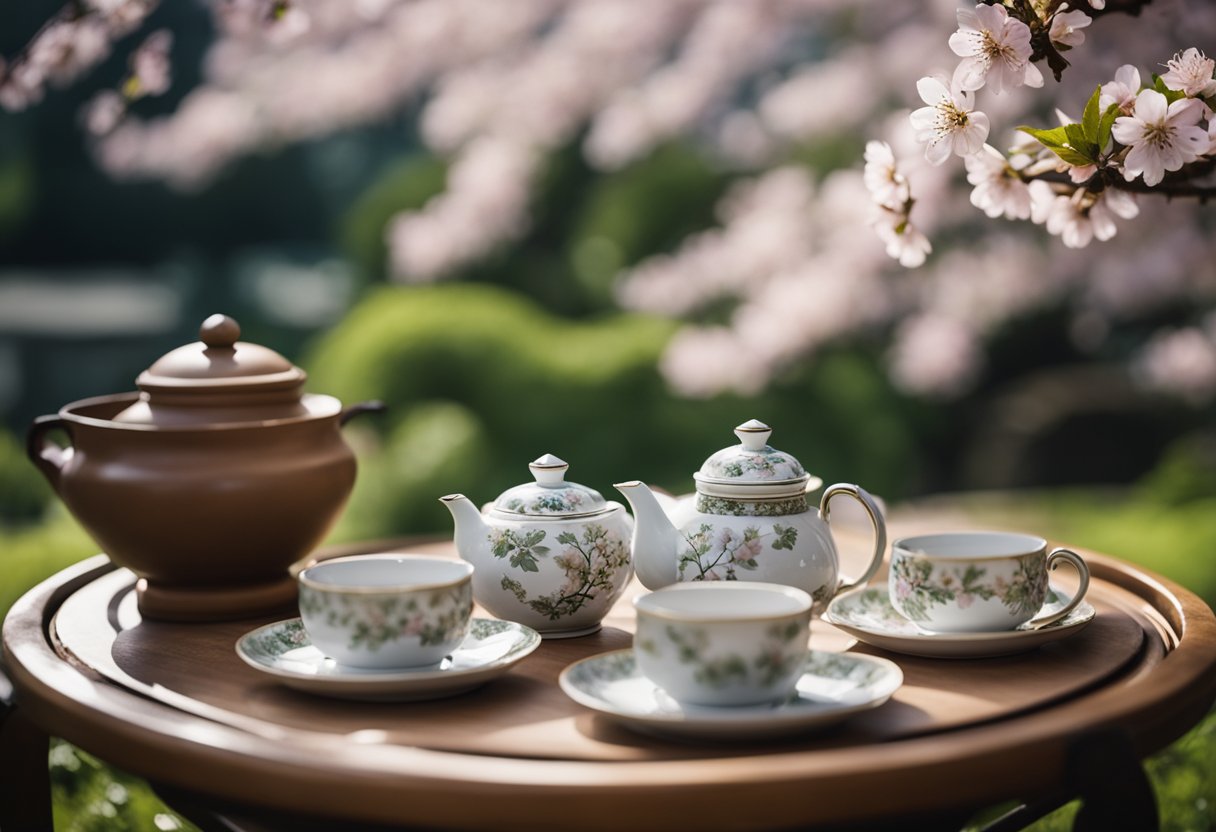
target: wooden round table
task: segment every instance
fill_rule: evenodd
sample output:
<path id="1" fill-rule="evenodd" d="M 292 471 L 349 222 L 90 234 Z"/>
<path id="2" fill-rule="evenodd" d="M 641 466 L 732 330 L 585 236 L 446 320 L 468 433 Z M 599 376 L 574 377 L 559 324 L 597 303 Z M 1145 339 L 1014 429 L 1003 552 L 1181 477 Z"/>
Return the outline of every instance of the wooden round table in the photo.
<path id="1" fill-rule="evenodd" d="M 13 607 L 2 628 L 6 668 L 15 689 L 18 713 L 43 732 L 59 736 L 189 803 L 198 801 L 262 819 L 293 818 L 286 828 L 301 828 L 302 818 L 447 829 L 532 829 L 539 828 L 704 830 L 862 824 L 920 816 L 958 820 L 980 807 L 1011 799 L 1058 804 L 1080 793 L 1100 813 L 1103 784 L 1113 785 L 1124 821 L 1137 791 L 1147 791 L 1137 760 L 1178 738 L 1207 712 L 1216 697 L 1216 616 L 1198 597 L 1174 583 L 1111 558 L 1086 551 L 1093 577 L 1089 598 L 1099 616 L 1079 634 L 1025 654 L 993 659 L 940 660 L 893 655 L 858 643 L 818 621 L 811 639 L 817 649 L 869 652 L 895 660 L 906 682 L 890 702 L 827 731 L 773 742 L 726 745 L 683 743 L 636 734 L 572 702 L 557 686 L 558 673 L 574 660 L 631 644 L 633 586 L 597 635 L 548 642 L 502 677 L 471 693 L 427 703 L 363 703 L 324 699 L 288 689 L 245 665 L 232 649 L 239 635 L 274 618 L 207 624 L 141 622 L 132 600 L 134 577 L 99 555 L 62 572 L 30 591 Z M 401 550 L 451 553 L 450 543 L 410 544 Z"/>

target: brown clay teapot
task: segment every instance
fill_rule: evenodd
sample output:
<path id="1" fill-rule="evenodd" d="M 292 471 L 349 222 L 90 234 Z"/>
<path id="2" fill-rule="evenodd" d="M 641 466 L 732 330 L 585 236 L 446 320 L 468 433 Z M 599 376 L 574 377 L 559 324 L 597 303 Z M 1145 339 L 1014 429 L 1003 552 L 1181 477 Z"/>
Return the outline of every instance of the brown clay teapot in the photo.
<path id="1" fill-rule="evenodd" d="M 200 341 L 171 351 L 139 376 L 140 391 L 80 400 L 34 421 L 27 435 L 27 453 L 70 510 L 114 562 L 139 575 L 139 610 L 147 617 L 175 620 L 209 620 L 244 617 L 293 603 L 296 588 L 287 568 L 312 550 L 324 537 L 343 508 L 355 481 L 356 458 L 339 433 L 340 426 L 359 413 L 383 408 L 377 401 L 345 408 L 332 396 L 301 393 L 306 374 L 272 350 L 238 340 L 240 329 L 233 319 L 215 314 L 202 323 Z M 70 443 L 62 448 L 47 439 L 54 430 L 65 432 Z"/>

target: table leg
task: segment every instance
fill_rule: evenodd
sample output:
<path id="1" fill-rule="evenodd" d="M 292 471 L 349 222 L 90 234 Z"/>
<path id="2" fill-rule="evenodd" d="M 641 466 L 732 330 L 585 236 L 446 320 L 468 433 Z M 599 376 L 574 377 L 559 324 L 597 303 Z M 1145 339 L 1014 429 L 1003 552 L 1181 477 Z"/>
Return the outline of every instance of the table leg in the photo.
<path id="1" fill-rule="evenodd" d="M 1078 792 L 1083 804 L 1074 821 L 1074 832 L 1104 832 L 1115 829 L 1131 832 L 1158 832 L 1159 820 L 1154 793 L 1138 757 L 1127 736 L 1120 731 L 1110 730 L 1081 737 L 1070 750 L 1068 772 L 1071 783 Z"/>
<path id="2" fill-rule="evenodd" d="M 49 737 L 22 715 L 18 708 L 9 704 L 0 703 L 0 829 L 4 832 L 24 832 L 28 830 L 53 830 L 48 762 Z"/>

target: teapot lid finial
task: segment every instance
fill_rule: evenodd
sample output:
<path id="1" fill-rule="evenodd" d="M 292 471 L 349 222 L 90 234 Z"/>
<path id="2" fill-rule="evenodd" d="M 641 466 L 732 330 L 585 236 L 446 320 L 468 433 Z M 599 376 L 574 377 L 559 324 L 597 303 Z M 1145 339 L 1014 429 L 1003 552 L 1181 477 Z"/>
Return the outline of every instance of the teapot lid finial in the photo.
<path id="1" fill-rule="evenodd" d="M 537 483 L 543 486 L 557 487 L 563 484 L 565 474 L 570 465 L 554 455 L 546 453 L 529 464 L 529 468 L 533 474 Z"/>
<path id="2" fill-rule="evenodd" d="M 752 451 L 758 451 L 767 446 L 768 440 L 772 433 L 772 428 L 754 418 L 734 428 L 734 432 L 745 449 Z"/>
<path id="3" fill-rule="evenodd" d="M 530 463 L 529 467 L 535 481 L 521 484 L 504 491 L 494 503 L 494 511 L 513 516 L 520 515 L 558 517 L 580 516 L 599 513 L 607 509 L 608 504 L 600 493 L 591 488 L 564 480 L 569 464 L 555 455 L 547 453 Z"/>
<path id="4" fill-rule="evenodd" d="M 199 331 L 199 339 L 209 348 L 231 349 L 238 340 L 241 333 L 240 327 L 236 320 L 226 315 L 220 314 L 213 314 L 204 320 Z"/>

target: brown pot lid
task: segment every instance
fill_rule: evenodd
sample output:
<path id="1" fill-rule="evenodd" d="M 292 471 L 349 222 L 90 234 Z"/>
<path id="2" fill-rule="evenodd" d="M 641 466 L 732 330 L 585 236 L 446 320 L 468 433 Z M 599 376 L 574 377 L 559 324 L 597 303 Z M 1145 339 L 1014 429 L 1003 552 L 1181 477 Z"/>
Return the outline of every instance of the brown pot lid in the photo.
<path id="1" fill-rule="evenodd" d="M 274 351 L 261 346 L 239 341 L 240 327 L 233 318 L 216 314 L 206 319 L 200 329 L 200 341 L 169 351 L 136 379 L 142 393 L 137 401 L 114 417 L 117 422 L 165 427 L 204 427 L 228 423 L 261 422 L 294 418 L 309 415 L 301 397 L 305 372 Z"/>
<path id="2" fill-rule="evenodd" d="M 200 341 L 174 349 L 159 359 L 138 377 L 137 386 L 150 393 L 197 394 L 201 396 L 225 393 L 283 390 L 301 386 L 306 378 L 306 373 L 276 352 L 265 347 L 241 341 L 239 324 L 228 316 L 217 314 L 207 318 L 200 327 Z"/>

